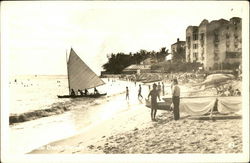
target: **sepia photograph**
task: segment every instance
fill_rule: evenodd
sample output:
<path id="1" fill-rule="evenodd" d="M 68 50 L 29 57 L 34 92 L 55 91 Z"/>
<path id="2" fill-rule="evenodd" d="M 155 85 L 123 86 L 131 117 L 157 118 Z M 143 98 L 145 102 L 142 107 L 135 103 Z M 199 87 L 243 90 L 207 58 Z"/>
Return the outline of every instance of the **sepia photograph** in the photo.
<path id="1" fill-rule="evenodd" d="M 57 1 L 1 1 L 1 162 L 157 162 L 249 162 L 249 3 L 244 1 Z"/>

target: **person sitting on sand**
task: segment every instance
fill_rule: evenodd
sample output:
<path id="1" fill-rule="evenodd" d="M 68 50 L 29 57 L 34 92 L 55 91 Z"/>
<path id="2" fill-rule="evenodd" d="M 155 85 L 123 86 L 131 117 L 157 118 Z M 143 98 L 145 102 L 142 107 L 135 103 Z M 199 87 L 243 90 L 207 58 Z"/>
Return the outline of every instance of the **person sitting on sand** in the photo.
<path id="1" fill-rule="evenodd" d="M 239 89 L 236 89 L 234 93 L 235 96 L 241 96 L 241 91 L 240 93 Z"/>
<path id="2" fill-rule="evenodd" d="M 71 96 L 75 96 L 76 94 L 75 95 L 74 89 L 71 89 Z"/>
<path id="3" fill-rule="evenodd" d="M 79 95 L 83 95 L 83 94 L 82 90 L 78 89 L 78 92 L 81 94 Z"/>
<path id="4" fill-rule="evenodd" d="M 127 86 L 126 89 L 126 100 L 129 100 L 129 90 Z"/>
<path id="5" fill-rule="evenodd" d="M 84 94 L 87 95 L 89 94 L 87 93 L 89 93 L 87 89 L 86 88 Z"/>
<path id="6" fill-rule="evenodd" d="M 179 88 L 177 79 L 175 79 L 173 80 L 172 95 L 172 99 L 174 107 L 174 119 L 177 120 L 178 120 L 180 116 L 179 114 L 179 110 L 180 96 L 180 88 Z"/>
<path id="7" fill-rule="evenodd" d="M 157 86 L 156 84 L 153 84 L 153 91 L 152 89 L 148 95 L 148 99 L 151 95 L 151 119 L 152 121 L 156 121 L 156 120 L 155 116 L 156 118 L 157 106 L 157 96 L 160 102 L 160 98 L 157 88 L 156 90 Z"/>
<path id="8" fill-rule="evenodd" d="M 139 85 L 138 96 L 138 100 L 140 96 L 142 99 L 143 97 L 141 94 L 141 85 Z"/>
<path id="9" fill-rule="evenodd" d="M 95 88 L 94 89 L 94 94 L 99 94 L 98 90 Z"/>

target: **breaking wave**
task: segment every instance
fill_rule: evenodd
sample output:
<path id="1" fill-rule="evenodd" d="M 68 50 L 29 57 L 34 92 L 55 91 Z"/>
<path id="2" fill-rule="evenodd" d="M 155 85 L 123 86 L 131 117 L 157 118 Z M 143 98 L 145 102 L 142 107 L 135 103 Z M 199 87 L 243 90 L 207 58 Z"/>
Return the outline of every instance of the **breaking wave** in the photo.
<path id="1" fill-rule="evenodd" d="M 102 97 L 97 99 L 89 98 L 83 98 L 73 99 L 69 101 L 55 103 L 48 107 L 49 108 L 39 110 L 35 110 L 19 114 L 10 114 L 9 119 L 9 125 L 12 125 L 16 123 L 20 123 L 22 122 L 34 120 L 40 118 L 61 114 L 75 108 L 73 107 L 79 104 L 83 104 L 85 108 L 91 107 L 92 106 L 99 105 L 106 102 L 110 101 L 110 98 L 126 93 L 125 92 L 121 92 L 110 95 L 105 96 L 107 97 Z"/>

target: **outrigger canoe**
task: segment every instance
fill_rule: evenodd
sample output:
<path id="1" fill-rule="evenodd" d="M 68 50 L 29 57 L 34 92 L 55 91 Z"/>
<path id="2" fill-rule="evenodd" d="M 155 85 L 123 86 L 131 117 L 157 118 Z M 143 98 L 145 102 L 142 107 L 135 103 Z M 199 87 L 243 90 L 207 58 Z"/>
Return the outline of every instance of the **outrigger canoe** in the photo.
<path id="1" fill-rule="evenodd" d="M 172 109 L 171 110 L 172 99 L 170 98 L 163 98 L 163 100 L 159 102 L 157 102 L 158 106 L 157 104 L 159 110 L 166 110 L 171 111 Z M 146 103 L 146 107 L 151 108 L 151 100 L 145 99 Z"/>
<path id="2" fill-rule="evenodd" d="M 107 95 L 107 93 L 103 93 L 105 94 L 96 94 L 82 95 L 74 95 L 76 96 L 70 95 L 58 95 L 58 98 L 79 98 L 83 97 L 96 98 Z"/>

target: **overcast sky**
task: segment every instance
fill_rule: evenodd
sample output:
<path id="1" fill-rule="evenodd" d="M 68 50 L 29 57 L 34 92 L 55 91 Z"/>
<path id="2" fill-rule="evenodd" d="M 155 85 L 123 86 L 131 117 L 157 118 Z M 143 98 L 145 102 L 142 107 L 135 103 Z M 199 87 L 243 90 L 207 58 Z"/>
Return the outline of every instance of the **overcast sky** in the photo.
<path id="1" fill-rule="evenodd" d="M 32 2 L 27 1 L 23 2 L 14 1 L 10 2 L 1 2 L 1 33 L 2 37 L 1 44 L 1 53 L 7 60 L 10 75 L 17 74 L 66 74 L 66 49 L 69 53 L 71 46 L 75 51 L 98 75 L 102 69 L 102 65 L 107 62 L 107 54 L 121 52 L 135 52 L 141 49 L 158 51 L 162 47 L 170 48 L 171 44 L 175 43 L 177 38 L 181 40 L 185 40 L 185 31 L 188 25 L 199 25 L 204 18 L 210 21 L 223 18 L 228 20 L 232 17 L 242 17 L 245 12 L 248 3 L 244 2 L 235 2 L 231 1 L 227 2 L 203 2 L 205 1 L 197 2 L 193 1 L 189 2 L 178 1 L 172 2 L 166 2 L 162 1 L 156 2 L 149 1 L 125 2 L 87 2 L 79 1 L 67 2 L 63 1 L 59 2 L 48 2 L 44 1 Z"/>

